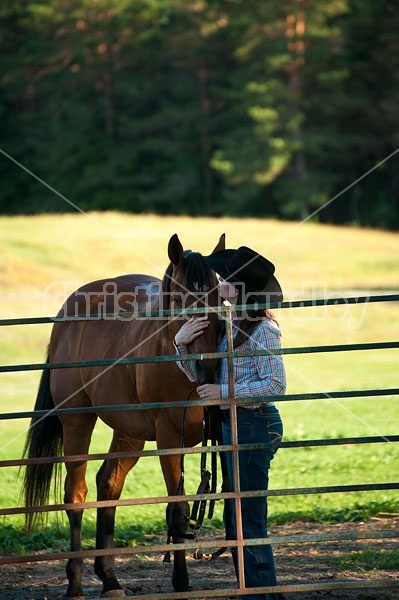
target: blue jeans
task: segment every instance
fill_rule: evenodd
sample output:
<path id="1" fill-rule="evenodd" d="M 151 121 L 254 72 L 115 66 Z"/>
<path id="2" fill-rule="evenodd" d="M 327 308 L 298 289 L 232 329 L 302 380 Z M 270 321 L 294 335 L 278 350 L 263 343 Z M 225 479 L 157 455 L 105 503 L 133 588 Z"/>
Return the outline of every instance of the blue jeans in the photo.
<path id="1" fill-rule="evenodd" d="M 262 490 L 268 490 L 268 474 L 271 461 L 281 442 L 283 427 L 279 412 L 275 406 L 264 406 L 257 409 L 248 409 L 237 414 L 239 444 L 264 443 L 270 446 L 263 449 L 249 450 L 239 450 L 240 487 L 241 491 Z M 244 560 L 245 582 L 246 587 L 260 587 L 277 585 L 274 559 L 271 544 L 255 546 L 244 547 Z M 266 522 L 267 508 L 267 496 L 250 498 L 241 498 L 241 504 L 243 535 L 244 539 L 263 538 L 268 538 Z M 236 539 L 236 529 L 235 504 L 234 500 L 227 500 L 224 517 L 227 539 Z M 231 444 L 231 432 L 230 419 L 224 419 L 222 423 L 223 439 L 223 444 Z M 230 491 L 233 491 L 233 464 L 231 452 L 226 452 L 226 459 Z M 277 600 L 278 594 L 255 594 L 244 597 L 253 600 Z M 237 560 L 233 549 L 233 558 L 237 576 Z"/>

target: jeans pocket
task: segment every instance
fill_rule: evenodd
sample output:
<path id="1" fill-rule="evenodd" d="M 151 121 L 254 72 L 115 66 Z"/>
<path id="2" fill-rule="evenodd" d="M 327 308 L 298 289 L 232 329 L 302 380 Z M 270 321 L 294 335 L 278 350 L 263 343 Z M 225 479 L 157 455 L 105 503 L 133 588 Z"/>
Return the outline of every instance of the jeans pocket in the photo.
<path id="1" fill-rule="evenodd" d="M 267 423 L 267 428 L 269 440 L 271 451 L 275 454 L 281 444 L 283 432 L 283 427 L 281 419 L 275 420 L 270 419 Z"/>

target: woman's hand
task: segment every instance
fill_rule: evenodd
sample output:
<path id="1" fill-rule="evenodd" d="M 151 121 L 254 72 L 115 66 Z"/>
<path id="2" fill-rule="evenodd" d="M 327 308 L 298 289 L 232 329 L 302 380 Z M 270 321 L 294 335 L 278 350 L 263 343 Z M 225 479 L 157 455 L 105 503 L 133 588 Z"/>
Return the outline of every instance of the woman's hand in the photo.
<path id="1" fill-rule="evenodd" d="M 204 384 L 197 387 L 196 390 L 199 395 L 201 399 L 221 399 L 221 386 L 217 384 Z"/>
<path id="2" fill-rule="evenodd" d="M 175 342 L 176 346 L 186 345 L 190 343 L 199 336 L 203 334 L 204 329 L 208 327 L 209 323 L 208 319 L 205 315 L 204 317 L 190 317 L 189 320 L 184 323 L 175 336 Z"/>

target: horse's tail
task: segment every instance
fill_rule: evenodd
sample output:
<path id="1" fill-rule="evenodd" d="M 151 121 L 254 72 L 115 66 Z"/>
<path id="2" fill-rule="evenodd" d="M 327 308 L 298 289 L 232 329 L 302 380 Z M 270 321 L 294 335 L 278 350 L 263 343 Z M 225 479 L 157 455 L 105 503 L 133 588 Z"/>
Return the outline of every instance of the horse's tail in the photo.
<path id="1" fill-rule="evenodd" d="M 32 416 L 24 448 L 23 456 L 34 459 L 61 455 L 63 446 L 63 433 L 61 421 L 57 416 Z M 46 505 L 49 498 L 51 480 L 53 473 L 60 465 L 56 464 L 54 470 L 54 462 L 46 462 L 39 464 L 29 463 L 26 467 L 23 484 L 23 490 L 26 507 Z M 50 389 L 50 368 L 43 371 L 41 378 L 34 410 L 50 410 L 54 408 L 54 403 Z M 39 513 L 27 513 L 26 518 L 26 528 L 28 532 Z M 47 365 L 50 357 L 47 355 Z"/>

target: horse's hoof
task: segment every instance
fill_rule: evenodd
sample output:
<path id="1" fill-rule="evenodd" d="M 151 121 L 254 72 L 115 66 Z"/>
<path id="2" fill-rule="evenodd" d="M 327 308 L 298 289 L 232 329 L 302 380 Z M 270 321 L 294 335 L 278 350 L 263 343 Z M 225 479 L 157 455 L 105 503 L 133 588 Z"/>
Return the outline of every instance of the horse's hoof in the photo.
<path id="1" fill-rule="evenodd" d="M 105 592 L 103 592 L 100 596 L 101 599 L 106 598 L 127 598 L 123 589 L 116 589 L 114 590 L 109 590 Z"/>

